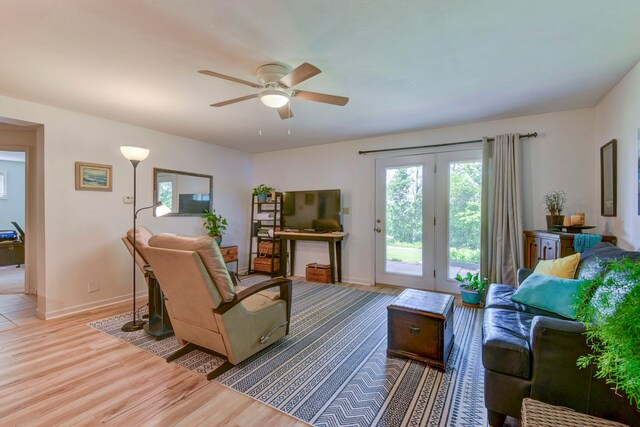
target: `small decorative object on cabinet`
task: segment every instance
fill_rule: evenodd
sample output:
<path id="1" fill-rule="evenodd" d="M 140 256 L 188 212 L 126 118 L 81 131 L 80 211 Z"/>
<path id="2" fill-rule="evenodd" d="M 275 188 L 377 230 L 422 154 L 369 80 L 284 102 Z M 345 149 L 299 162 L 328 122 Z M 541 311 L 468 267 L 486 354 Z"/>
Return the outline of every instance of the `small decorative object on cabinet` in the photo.
<path id="1" fill-rule="evenodd" d="M 257 186 L 253 193 L 252 198 L 250 251 L 248 273 L 266 273 L 272 276 L 283 275 L 282 269 L 286 267 L 286 262 L 280 262 L 282 248 L 281 239 L 274 233 L 281 230 L 283 226 L 283 194 L 278 192 L 273 193 L 271 200 L 260 201 L 259 193 L 256 193 Z"/>
<path id="2" fill-rule="evenodd" d="M 562 214 L 566 200 L 566 194 L 562 191 L 553 191 L 546 194 L 543 198 L 543 202 L 548 213 L 546 217 L 547 225 L 547 229 L 550 230 L 555 226 L 563 224 L 564 218 Z"/>
<path id="3" fill-rule="evenodd" d="M 525 231 L 525 254 L 524 267 L 534 269 L 540 260 L 549 260 L 556 259 L 575 254 L 574 245 L 573 246 L 575 233 L 556 232 L 546 231 Z M 614 246 L 617 242 L 617 237 L 609 235 L 602 235 L 602 241 L 614 244 Z"/>

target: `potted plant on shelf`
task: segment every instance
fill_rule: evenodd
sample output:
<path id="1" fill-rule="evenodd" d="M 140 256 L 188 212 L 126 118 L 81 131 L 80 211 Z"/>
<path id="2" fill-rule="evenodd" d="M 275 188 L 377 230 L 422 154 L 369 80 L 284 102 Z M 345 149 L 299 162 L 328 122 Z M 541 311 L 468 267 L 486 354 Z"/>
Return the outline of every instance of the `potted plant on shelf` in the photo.
<path id="1" fill-rule="evenodd" d="M 488 283 L 488 278 L 479 278 L 479 273 L 473 274 L 469 272 L 464 276 L 463 276 L 458 273 L 455 279 L 459 282 L 459 289 L 460 289 L 463 302 L 470 305 L 479 306 L 485 289 Z"/>
<path id="2" fill-rule="evenodd" d="M 562 225 L 564 220 L 564 215 L 561 215 L 566 201 L 566 195 L 564 191 L 553 191 L 546 194 L 542 199 L 548 213 L 546 217 L 547 225 L 547 229 L 550 230 L 555 226 Z"/>
<path id="3" fill-rule="evenodd" d="M 220 215 L 216 214 L 215 208 L 214 211 L 210 213 L 207 209 L 202 216 L 206 221 L 202 224 L 208 231 L 208 235 L 214 238 L 218 245 L 220 245 L 222 240 L 222 236 L 228 225 L 227 220 Z"/>
<path id="4" fill-rule="evenodd" d="M 264 184 L 260 184 L 253 189 L 253 195 L 255 195 L 258 197 L 258 201 L 263 202 L 267 201 L 268 195 L 275 189 L 272 187 L 270 187 Z"/>

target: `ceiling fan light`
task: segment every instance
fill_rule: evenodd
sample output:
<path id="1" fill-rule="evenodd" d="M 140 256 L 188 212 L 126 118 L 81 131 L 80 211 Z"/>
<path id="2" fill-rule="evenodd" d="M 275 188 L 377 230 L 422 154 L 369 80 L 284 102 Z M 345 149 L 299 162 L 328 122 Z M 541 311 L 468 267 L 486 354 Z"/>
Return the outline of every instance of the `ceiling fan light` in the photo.
<path id="1" fill-rule="evenodd" d="M 282 107 L 286 105 L 289 101 L 289 96 L 285 92 L 277 90 L 272 89 L 268 89 L 260 93 L 260 99 L 262 103 L 268 107 L 277 109 Z"/>

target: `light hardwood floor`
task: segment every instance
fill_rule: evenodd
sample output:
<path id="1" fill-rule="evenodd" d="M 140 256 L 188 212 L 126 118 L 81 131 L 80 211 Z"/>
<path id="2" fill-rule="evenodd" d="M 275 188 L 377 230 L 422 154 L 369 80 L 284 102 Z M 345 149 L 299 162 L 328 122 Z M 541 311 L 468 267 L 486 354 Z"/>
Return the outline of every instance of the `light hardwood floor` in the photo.
<path id="1" fill-rule="evenodd" d="M 156 356 L 86 326 L 88 322 L 127 311 L 131 303 L 123 303 L 62 318 L 29 324 L 0 332 L 0 426 L 25 425 L 116 425 L 253 426 L 305 426 L 308 425 L 270 407 L 174 364 L 168 364 Z M 398 295 L 402 289 L 393 287 L 346 285 L 351 287 Z"/>

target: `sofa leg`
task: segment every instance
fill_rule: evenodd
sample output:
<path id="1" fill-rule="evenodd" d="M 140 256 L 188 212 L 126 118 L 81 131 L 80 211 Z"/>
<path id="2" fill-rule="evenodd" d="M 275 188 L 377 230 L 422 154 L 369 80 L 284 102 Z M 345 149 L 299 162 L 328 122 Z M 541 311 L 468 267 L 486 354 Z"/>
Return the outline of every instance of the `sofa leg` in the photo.
<path id="1" fill-rule="evenodd" d="M 506 415 L 502 414 L 489 410 L 487 410 L 488 420 L 489 425 L 492 427 L 502 427 L 506 419 Z"/>

